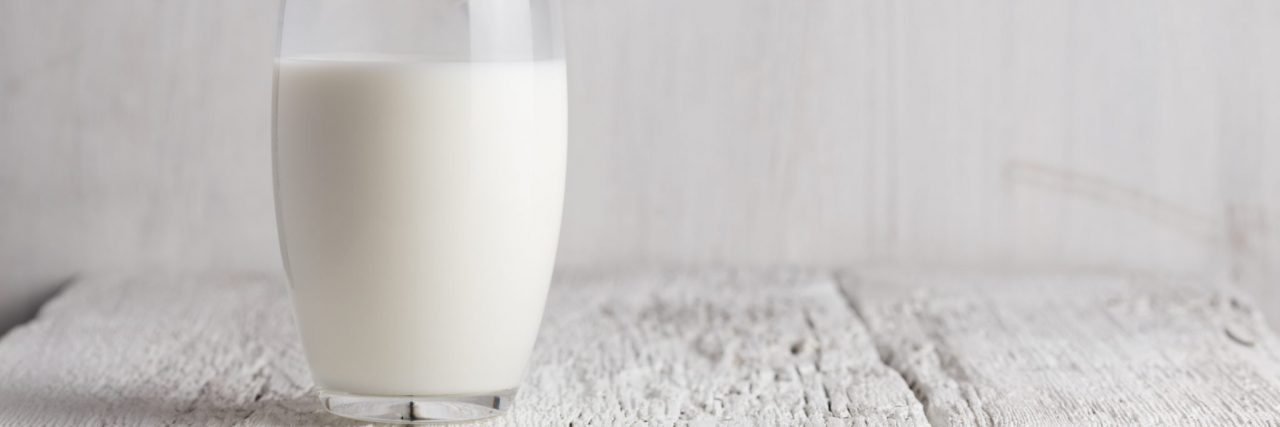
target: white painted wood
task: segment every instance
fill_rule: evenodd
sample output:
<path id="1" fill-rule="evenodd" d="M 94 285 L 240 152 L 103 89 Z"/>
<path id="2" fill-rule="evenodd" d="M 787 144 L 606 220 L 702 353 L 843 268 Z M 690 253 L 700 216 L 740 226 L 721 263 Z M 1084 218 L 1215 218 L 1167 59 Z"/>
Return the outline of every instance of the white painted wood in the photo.
<path id="1" fill-rule="evenodd" d="M 271 94 L 276 5 L 269 1 L 154 1 L 0 0 L 0 332 L 9 328 L 15 307 L 25 307 L 62 281 L 91 271 L 169 268 L 178 269 L 239 271 L 279 268 L 273 214 L 270 165 Z"/>
<path id="2" fill-rule="evenodd" d="M 662 274 L 562 275 L 553 290 L 531 371 L 512 415 L 483 425 L 649 424 L 878 425 L 941 425 L 1238 425 L 1280 423 L 1280 358 L 1276 339 L 1247 300 L 1211 282 L 1146 275 L 988 275 L 869 273 L 843 276 L 844 299 L 833 280 L 820 272 L 755 272 L 703 270 Z M 0 425 L 296 425 L 343 424 L 320 412 L 294 333 L 285 286 L 272 274 L 96 277 L 77 282 L 43 309 L 39 318 L 0 339 Z"/>
<path id="3" fill-rule="evenodd" d="M 926 425 L 923 410 L 899 375 L 880 363 L 870 339 L 828 276 L 792 272 L 755 273 L 705 272 L 561 277 L 553 288 L 530 374 L 518 396 L 515 413 L 486 425 L 758 424 L 763 425 Z M 216 275 L 202 276 L 141 276 L 85 278 L 43 308 L 37 320 L 15 329 L 0 342 L 0 425 L 306 425 L 343 424 L 320 411 L 294 334 L 286 288 L 275 275 Z"/>
<path id="4" fill-rule="evenodd" d="M 1253 268 L 1275 282 L 1278 207 L 1276 136 L 1280 120 L 1280 83 L 1262 76 L 1280 75 L 1280 4 L 1264 1 L 1235 2 L 1145 0 L 1103 3 L 999 1 L 818 1 L 792 2 L 717 0 L 696 2 L 607 0 L 573 3 L 570 11 L 571 72 L 574 76 L 574 139 L 563 251 L 564 263 L 698 263 L 842 265 L 867 262 L 916 265 L 1071 266 L 1212 271 Z M 1259 278 L 1248 282 L 1268 291 L 1276 287 Z"/>
<path id="5" fill-rule="evenodd" d="M 1141 275 L 952 275 L 909 273 L 866 273 L 845 275 L 842 286 L 872 332 L 882 359 L 905 377 L 920 398 L 933 425 L 1267 425 L 1280 423 L 1280 345 L 1250 300 L 1209 280 Z"/>
<path id="6" fill-rule="evenodd" d="M 1269 307 L 1280 307 L 1280 107 L 1280 13 L 1280 1 L 1140 0 L 1109 2 L 978 0 L 942 3 L 923 0 L 809 0 L 798 2 L 759 0 L 566 0 L 573 137 L 560 262 L 564 266 L 640 265 L 839 266 L 866 262 L 913 265 L 1106 267 L 1229 273 Z M 166 267 L 201 270 L 278 269 L 271 205 L 268 138 L 275 1 L 0 0 L 0 330 L 13 306 L 26 307 L 53 284 L 85 271 Z"/>

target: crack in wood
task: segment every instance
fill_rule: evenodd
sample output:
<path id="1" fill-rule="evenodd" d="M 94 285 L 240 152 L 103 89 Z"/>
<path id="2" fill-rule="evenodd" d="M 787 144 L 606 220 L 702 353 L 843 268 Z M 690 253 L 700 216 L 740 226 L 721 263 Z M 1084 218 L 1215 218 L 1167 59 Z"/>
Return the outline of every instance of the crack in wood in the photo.
<path id="1" fill-rule="evenodd" d="M 876 340 L 881 361 L 902 375 L 923 405 L 930 424 L 977 426 L 1014 425 L 1094 425 L 1273 424 L 1280 421 L 1280 365 L 1274 357 L 1275 338 L 1253 311 L 1232 306 L 1223 284 L 1205 277 L 1176 277 L 1151 273 L 1045 274 L 940 274 L 900 271 L 840 275 L 842 295 Z M 1256 337 L 1255 347 L 1237 341 Z M 1230 337 L 1236 331 L 1249 337 Z"/>
<path id="2" fill-rule="evenodd" d="M 923 390 L 915 386 L 914 382 L 908 379 L 908 375 L 893 364 L 891 358 L 891 354 L 881 349 L 876 338 L 876 331 L 869 327 L 867 320 L 860 311 L 855 301 L 855 296 L 851 295 L 846 286 L 842 286 L 842 277 L 832 276 L 829 281 L 835 288 L 835 292 L 840 297 L 855 319 L 863 325 L 872 341 L 871 349 L 884 367 L 889 371 L 894 373 L 910 391 L 917 404 L 926 409 L 925 421 L 931 425 L 935 425 L 933 420 L 928 417 L 928 398 Z M 843 276 L 843 278 L 852 278 L 852 276 Z"/>
<path id="3" fill-rule="evenodd" d="M 553 289 L 527 379 L 519 395 L 521 410 L 478 426 L 510 425 L 675 424 L 814 424 L 927 425 L 921 407 L 893 370 L 884 368 L 870 350 L 869 337 L 824 275 L 789 270 L 758 272 L 699 270 L 675 274 L 560 278 Z M 87 278 L 50 303 L 41 317 L 0 342 L 0 425 L 60 424 L 64 420 L 106 425 L 169 424 L 322 425 L 340 421 L 324 413 L 314 395 L 290 312 L 288 290 L 279 279 L 235 276 L 137 276 Z"/>

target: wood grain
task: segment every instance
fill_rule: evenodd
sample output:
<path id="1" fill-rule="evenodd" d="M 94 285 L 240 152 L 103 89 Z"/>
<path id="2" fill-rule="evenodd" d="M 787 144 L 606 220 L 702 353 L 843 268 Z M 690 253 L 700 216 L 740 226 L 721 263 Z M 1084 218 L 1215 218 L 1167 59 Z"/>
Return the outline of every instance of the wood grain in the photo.
<path id="1" fill-rule="evenodd" d="M 1047 274 L 993 275 L 866 272 L 841 276 L 841 284 L 822 271 L 739 271 L 719 269 L 627 274 L 561 274 L 553 289 L 530 371 L 512 414 L 481 425 L 651 424 L 662 425 L 760 424 L 765 425 L 1251 425 L 1280 423 L 1280 358 L 1276 338 L 1246 298 L 1209 280 L 1152 275 L 1100 274 Z M 266 274 L 200 276 L 138 275 L 88 278 L 76 283 L 42 310 L 39 318 L 0 339 L 0 425 L 346 425 L 320 411 L 294 332 L 286 289 L 277 276 Z"/>
<path id="2" fill-rule="evenodd" d="M 220 2 L 129 0 L 114 2 L 0 0 L 0 109 L 0 332 L 12 325 L 8 312 L 38 307 L 39 297 L 73 276 L 92 272 L 152 269 L 241 271 L 280 268 L 273 215 L 270 161 L 271 92 L 277 3 L 269 1 Z"/>
<path id="3" fill-rule="evenodd" d="M 1027 276 L 1009 275 L 949 275 L 910 273 L 846 274 L 842 285 L 872 332 L 882 359 L 905 377 L 920 398 L 933 425 L 974 426 L 1027 425 L 1267 425 L 1280 423 L 1280 345 L 1249 300 L 1208 280 L 1144 275 Z"/>
<path id="4" fill-rule="evenodd" d="M 597 276 L 561 277 L 553 289 L 530 372 L 513 414 L 484 425 L 756 424 L 779 425 L 927 425 L 920 405 L 897 373 L 880 363 L 869 338 L 828 276 L 795 272 L 748 273 L 707 271 L 665 274 L 639 274 L 610 278 Z M 0 425 L 320 425 L 345 423 L 320 411 L 294 332 L 286 289 L 277 277 L 268 275 L 136 276 L 92 279 L 76 284 L 45 307 L 35 322 L 19 327 L 0 342 Z"/>
<path id="5" fill-rule="evenodd" d="M 842 267 L 867 263 L 936 266 L 1056 266 L 1226 273 L 1260 299 L 1259 306 L 1280 310 L 1280 306 L 1280 78 L 1280 1 L 1138 0 L 1111 2 L 973 0 L 943 4 L 925 0 L 807 0 L 799 3 L 756 0 L 565 0 L 572 114 L 569 176 L 560 261 L 564 267 L 705 265 Z M 278 269 L 269 172 L 271 62 L 276 34 L 276 1 L 0 0 L 0 156 L 0 317 L 79 272 L 168 267 L 198 270 Z"/>

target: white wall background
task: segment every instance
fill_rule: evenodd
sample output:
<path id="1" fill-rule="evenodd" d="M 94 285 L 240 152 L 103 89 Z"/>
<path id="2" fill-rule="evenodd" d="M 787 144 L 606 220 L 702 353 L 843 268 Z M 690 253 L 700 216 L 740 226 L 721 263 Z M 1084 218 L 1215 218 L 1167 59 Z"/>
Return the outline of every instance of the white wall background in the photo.
<path id="1" fill-rule="evenodd" d="M 1280 309 L 1280 64 L 1280 2 L 1267 0 L 971 1 L 877 0 L 566 0 L 572 107 L 570 172 L 560 264 L 573 269 L 634 265 L 842 265 L 1003 266 L 1199 271 L 1228 274 L 1270 307 Z M 118 0 L 110 1 L 0 0 L 0 328 L 59 282 L 96 271 L 143 269 L 278 269 L 269 170 L 271 79 L 277 10 L 274 1 Z"/>

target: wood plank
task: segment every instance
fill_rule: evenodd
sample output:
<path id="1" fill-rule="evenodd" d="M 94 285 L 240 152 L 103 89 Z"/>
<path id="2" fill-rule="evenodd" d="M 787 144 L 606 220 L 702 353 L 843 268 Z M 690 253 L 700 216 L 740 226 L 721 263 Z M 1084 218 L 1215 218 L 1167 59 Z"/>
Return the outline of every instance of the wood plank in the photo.
<path id="1" fill-rule="evenodd" d="M 611 279 L 590 275 L 560 277 L 553 288 L 530 375 L 520 393 L 515 412 L 488 425 L 734 423 L 828 425 L 926 425 L 923 410 L 899 375 L 880 363 L 869 338 L 828 276 L 793 272 L 748 274 L 723 271 L 634 275 Z M 294 331 L 285 287 L 279 277 L 269 275 L 139 276 L 95 278 L 74 285 L 44 308 L 37 320 L 12 331 L 0 344 L 0 425 L 45 425 L 228 424 L 259 425 L 339 424 L 339 420 L 320 412 Z"/>
<path id="2" fill-rule="evenodd" d="M 559 257 L 562 266 L 650 265 L 840 265 L 871 260 L 976 265 L 1041 265 L 1230 271 L 1280 312 L 1280 120 L 1280 18 L 1280 1 L 1140 0 L 1109 2 L 990 0 L 939 3 L 927 0 L 809 0 L 801 2 L 750 0 L 572 0 L 564 2 L 570 70 L 571 142 L 564 227 Z M 0 266 L 0 313 L 26 307 L 36 294 L 79 271 L 161 265 L 213 270 L 278 269 L 270 162 L 272 67 L 278 20 L 276 0 L 116 0 L 108 1 L 0 1 Z"/>
<path id="3" fill-rule="evenodd" d="M 872 332 L 883 360 L 906 378 L 924 404 L 933 425 L 1251 425 L 1280 423 L 1280 361 L 1276 339 L 1248 300 L 1210 280 L 1136 275 L 1040 276 L 1026 275 L 955 275 L 895 273 L 871 273 L 843 275 L 841 285 Z"/>

